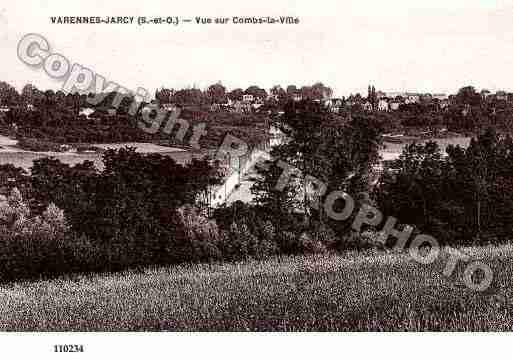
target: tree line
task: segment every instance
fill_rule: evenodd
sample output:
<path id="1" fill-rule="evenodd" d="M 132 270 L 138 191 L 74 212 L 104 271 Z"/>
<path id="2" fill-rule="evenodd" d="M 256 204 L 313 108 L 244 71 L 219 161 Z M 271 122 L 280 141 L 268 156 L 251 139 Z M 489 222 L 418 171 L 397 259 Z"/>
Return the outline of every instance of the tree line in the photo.
<path id="1" fill-rule="evenodd" d="M 405 147 L 399 159 L 392 164 L 392 170 L 385 173 L 374 190 L 373 195 L 379 205 L 383 210 L 399 219 L 402 223 L 414 225 L 422 231 L 429 232 L 445 243 L 491 243 L 510 240 L 512 232 L 513 214 L 513 140 L 510 135 L 499 135 L 492 129 L 487 129 L 471 141 L 467 148 L 449 145 L 444 153 L 435 141 L 422 144 L 411 144 Z"/>

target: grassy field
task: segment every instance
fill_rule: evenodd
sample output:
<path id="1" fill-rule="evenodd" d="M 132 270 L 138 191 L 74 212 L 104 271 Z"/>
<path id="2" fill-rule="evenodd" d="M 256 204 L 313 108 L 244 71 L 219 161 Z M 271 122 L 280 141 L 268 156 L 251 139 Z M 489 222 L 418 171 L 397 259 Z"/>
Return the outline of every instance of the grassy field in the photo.
<path id="1" fill-rule="evenodd" d="M 469 254 L 486 262 L 494 270 L 494 280 L 490 289 L 482 293 L 474 292 L 466 288 L 459 278 L 464 266 L 458 268 L 450 279 L 441 275 L 446 262 L 444 257 L 430 266 L 413 262 L 404 254 L 376 253 L 277 258 L 269 261 L 232 264 L 196 265 L 103 275 L 80 276 L 74 278 L 14 284 L 0 287 L 0 330 L 111 331 L 140 330 L 271 330 L 275 331 L 302 330 L 357 330 L 361 331 L 448 330 L 513 330 L 513 306 L 509 300 L 513 291 L 513 246 L 470 248 L 466 250 Z"/>

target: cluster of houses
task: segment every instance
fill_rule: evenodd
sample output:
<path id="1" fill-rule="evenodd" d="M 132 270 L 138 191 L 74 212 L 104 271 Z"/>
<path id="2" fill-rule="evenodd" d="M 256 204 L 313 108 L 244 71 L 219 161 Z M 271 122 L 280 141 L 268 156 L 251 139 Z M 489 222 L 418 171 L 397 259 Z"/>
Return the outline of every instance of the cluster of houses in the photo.
<path id="1" fill-rule="evenodd" d="M 0 111 L 1 113 L 5 113 L 11 111 L 14 107 L 18 108 L 22 106 L 16 106 L 12 107 L 5 105 L 0 105 Z M 35 110 L 35 106 L 31 104 L 27 104 L 26 103 L 25 108 L 30 111 L 34 111 Z"/>
<path id="2" fill-rule="evenodd" d="M 442 110 L 448 107 L 450 103 L 449 96 L 445 94 L 425 94 L 406 92 L 385 92 L 377 91 L 375 99 L 350 96 L 348 99 L 333 98 L 325 100 L 325 105 L 333 112 L 339 112 L 342 107 L 351 107 L 359 104 L 365 111 L 382 111 L 386 112 L 393 111 L 397 111 L 401 105 L 407 104 L 424 103 L 436 103 Z"/>
<path id="3" fill-rule="evenodd" d="M 215 103 L 211 105 L 210 109 L 212 112 L 224 110 L 226 111 L 240 113 L 248 113 L 256 111 L 261 108 L 264 104 L 266 100 L 269 100 L 269 98 L 257 97 L 251 94 L 244 94 L 241 100 L 233 100 L 229 98 L 226 103 Z"/>
<path id="4" fill-rule="evenodd" d="M 343 108 L 350 108 L 354 106 L 360 106 L 365 111 L 375 111 L 390 112 L 399 110 L 401 105 L 416 104 L 435 104 L 440 110 L 444 110 L 448 108 L 455 96 L 442 93 L 385 92 L 377 91 L 367 97 L 363 97 L 359 95 L 345 98 L 333 98 L 327 95 L 321 100 L 314 100 L 321 103 L 332 112 L 337 113 Z M 252 94 L 244 94 L 241 99 L 234 100 L 229 98 L 223 103 L 215 103 L 210 106 L 210 111 L 214 112 L 219 111 L 226 111 L 240 113 L 247 113 L 256 112 L 266 103 L 270 101 L 278 101 L 278 95 L 270 93 L 268 96 L 256 96 Z M 504 101 L 513 103 L 513 93 L 508 93 L 504 91 L 499 91 L 492 93 L 487 90 L 482 90 L 480 94 L 484 101 Z M 88 118 L 96 111 L 92 108 L 81 108 L 79 114 Z M 289 96 L 292 100 L 297 102 L 303 99 L 301 91 L 298 91 Z M 160 106 L 168 111 L 172 111 L 176 110 L 176 104 L 161 104 Z M 0 103 L 0 113 L 7 113 L 13 108 Z M 111 107 L 106 110 L 106 114 L 112 116 L 116 115 L 117 108 Z M 36 110 L 32 104 L 25 104 L 26 108 L 31 111 Z M 154 99 L 151 103 L 155 103 Z"/>
<path id="5" fill-rule="evenodd" d="M 272 102 L 279 102 L 279 96 L 276 94 L 272 94 L 270 90 L 268 95 L 264 97 L 262 96 L 257 96 L 250 94 L 244 94 L 241 100 L 236 100 L 228 99 L 227 102 L 222 104 L 218 103 L 214 103 L 211 107 L 211 111 L 229 110 L 230 112 L 245 113 L 258 111 L 266 102 L 274 101 Z M 293 102 L 298 102 L 303 100 L 303 96 L 299 90 L 291 94 L 287 95 Z M 319 102 L 324 102 L 327 106 L 327 101 L 331 100 L 331 97 L 325 95 L 323 100 L 313 100 Z"/>
<path id="6" fill-rule="evenodd" d="M 449 96 L 445 94 L 424 94 L 405 92 L 385 92 L 377 91 L 375 102 L 368 98 L 357 97 L 341 98 L 336 98 L 326 97 L 321 100 L 315 100 L 323 103 L 325 107 L 336 113 L 340 111 L 343 107 L 351 107 L 358 104 L 366 111 L 395 111 L 399 109 L 400 105 L 407 104 L 433 102 L 437 103 L 440 108 L 445 110 L 449 105 Z M 216 111 L 225 110 L 242 113 L 255 111 L 264 105 L 265 101 L 274 100 L 278 100 L 276 95 L 268 95 L 267 98 L 256 98 L 254 95 L 244 94 L 241 100 L 233 100 L 229 99 L 227 103 L 222 104 L 216 103 L 211 106 L 211 111 Z M 299 92 L 292 95 L 292 100 L 298 102 L 302 100 L 302 96 Z"/>
<path id="7" fill-rule="evenodd" d="M 359 96 L 351 96 L 347 98 L 331 98 L 324 100 L 325 106 L 333 112 L 339 112 L 341 108 L 345 107 L 349 108 L 356 105 L 360 105 L 364 111 L 380 111 L 389 112 L 399 110 L 401 105 L 416 104 L 431 104 L 435 105 L 441 110 L 446 110 L 454 101 L 456 96 L 442 93 L 436 93 L 432 94 L 428 93 L 396 92 L 385 92 L 377 91 L 372 99 L 371 96 L 366 98 Z M 504 91 L 499 91 L 492 93 L 486 89 L 480 92 L 481 99 L 489 103 L 501 101 L 513 103 L 513 93 L 508 93 Z"/>
<path id="8" fill-rule="evenodd" d="M 508 93 L 504 91 L 498 91 L 494 94 L 487 90 L 482 90 L 480 94 L 481 94 L 482 98 L 486 100 L 487 101 L 502 101 L 513 102 L 513 93 Z"/>

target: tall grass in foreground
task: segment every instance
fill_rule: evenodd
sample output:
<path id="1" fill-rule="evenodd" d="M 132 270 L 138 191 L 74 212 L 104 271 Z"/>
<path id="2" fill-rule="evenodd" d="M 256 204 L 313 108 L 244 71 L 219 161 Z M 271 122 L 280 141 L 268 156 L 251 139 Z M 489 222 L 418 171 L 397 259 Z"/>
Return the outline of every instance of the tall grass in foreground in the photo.
<path id="1" fill-rule="evenodd" d="M 320 255 L 305 257 L 288 257 L 259 262 L 253 261 L 237 264 L 212 264 L 190 265 L 108 275 L 95 275 L 56 280 L 20 283 L 0 287 L 0 330 L 99 330 L 114 331 L 137 330 L 234 330 L 238 331 L 343 330 L 371 331 L 462 330 L 513 330 L 513 306 L 509 301 L 513 293 L 513 246 L 471 248 L 466 250 L 474 257 L 483 260 L 493 269 L 495 277 L 491 288 L 482 294 L 466 289 L 460 278 L 463 268 L 458 268 L 450 279 L 443 277 L 442 272 L 446 262 L 444 258 L 432 265 L 421 265 L 410 260 L 408 256 L 401 254 L 370 254 Z"/>

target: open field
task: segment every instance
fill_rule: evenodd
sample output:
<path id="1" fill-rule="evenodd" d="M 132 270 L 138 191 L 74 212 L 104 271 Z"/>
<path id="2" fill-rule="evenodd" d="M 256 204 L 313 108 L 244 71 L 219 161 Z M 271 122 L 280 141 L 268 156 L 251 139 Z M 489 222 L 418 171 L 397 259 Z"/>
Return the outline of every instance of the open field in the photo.
<path id="1" fill-rule="evenodd" d="M 105 150 L 110 149 L 118 149 L 126 147 L 126 146 L 135 147 L 137 152 L 142 153 L 158 153 L 181 152 L 185 152 L 185 150 L 178 148 L 156 145 L 156 144 L 140 142 L 125 142 L 127 143 L 104 144 L 92 144 L 94 146 Z"/>
<path id="2" fill-rule="evenodd" d="M 9 164 L 29 170 L 32 166 L 35 160 L 47 157 L 54 157 L 67 164 L 74 165 L 81 163 L 87 160 L 93 162 L 98 169 L 103 169 L 102 152 L 63 152 L 41 151 L 30 151 L 22 149 L 17 145 L 18 141 L 6 136 L 0 135 L 0 165 Z M 193 158 L 201 158 L 203 154 L 194 154 L 189 151 L 178 148 L 158 145 L 150 143 L 146 143 L 126 142 L 128 143 L 110 144 L 93 144 L 91 145 L 101 149 L 118 149 L 125 146 L 129 146 L 136 147 L 138 153 L 158 153 L 172 157 L 176 161 L 183 164 L 188 162 Z"/>
<path id="3" fill-rule="evenodd" d="M 494 271 L 494 280 L 490 289 L 482 293 L 474 292 L 466 288 L 458 278 L 464 267 L 458 267 L 451 278 L 446 278 L 441 274 L 446 262 L 444 255 L 432 265 L 424 265 L 412 262 L 406 254 L 355 254 L 276 258 L 268 261 L 233 264 L 192 265 L 104 275 L 81 276 L 72 278 L 0 286 L 0 330 L 108 330 L 358 330 L 513 330 L 513 306 L 509 300 L 513 293 L 513 245 L 497 247 L 472 248 L 466 249 L 469 254 L 486 262 Z"/>
<path id="4" fill-rule="evenodd" d="M 465 148 L 468 147 L 471 139 L 471 137 L 460 136 L 460 137 L 439 138 L 425 139 L 420 139 L 417 141 L 406 141 L 402 143 L 394 143 L 385 141 L 384 146 L 385 147 L 380 150 L 380 154 L 384 160 L 393 160 L 398 159 L 402 152 L 404 147 L 408 144 L 414 142 L 420 143 L 424 143 L 428 141 L 432 141 L 437 142 L 441 149 L 445 155 L 446 148 L 450 145 L 456 146 L 458 145 Z"/>

